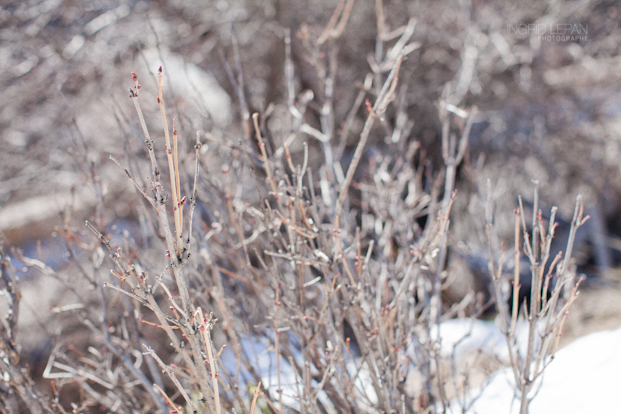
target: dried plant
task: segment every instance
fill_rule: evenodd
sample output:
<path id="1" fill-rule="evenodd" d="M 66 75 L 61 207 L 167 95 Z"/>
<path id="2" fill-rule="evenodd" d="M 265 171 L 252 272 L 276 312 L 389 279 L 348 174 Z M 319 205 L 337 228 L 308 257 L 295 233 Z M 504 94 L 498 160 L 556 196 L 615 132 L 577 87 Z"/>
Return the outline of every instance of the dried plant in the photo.
<path id="1" fill-rule="evenodd" d="M 563 328 L 570 307 L 576 299 L 582 278 L 576 280 L 575 268 L 569 265 L 577 230 L 590 218 L 584 216 L 582 198 L 578 196 L 564 255 L 560 250 L 552 259 L 551 245 L 557 225 L 555 221 L 557 208 L 553 207 L 551 211 L 547 231 L 538 206 L 538 183 L 535 184 L 533 214 L 530 233 L 526 224 L 524 209 L 521 196 L 515 214 L 515 237 L 513 278 L 509 284 L 503 274 L 504 266 L 504 251 L 500 256 L 498 264 L 490 260 L 490 271 L 493 276 L 494 292 L 502 328 L 507 340 L 510 362 L 520 402 L 520 414 L 526 414 L 530 403 L 540 385 L 546 367 L 552 362 L 557 351 Z M 530 265 L 530 283 L 529 302 L 520 303 L 521 277 L 520 279 L 521 254 L 525 255 Z M 528 322 L 528 336 L 526 349 L 519 349 L 516 328 L 519 317 Z M 492 218 L 491 198 L 487 200 L 487 230 L 489 242 L 490 257 L 493 257 Z"/>
<path id="2" fill-rule="evenodd" d="M 409 139 L 414 123 L 407 108 L 412 104 L 404 71 L 410 55 L 422 45 L 414 40 L 415 18 L 390 31 L 382 0 L 375 1 L 376 28 L 375 49 L 368 57 L 369 71 L 357 80 L 355 98 L 345 111 L 338 108 L 339 43 L 355 7 L 355 0 L 340 0 L 325 27 L 303 26 L 296 35 L 312 86 L 301 91 L 290 31 L 282 29 L 285 99 L 256 112 L 250 109 L 236 36 L 232 36 L 233 65 L 223 53 L 223 63 L 239 105 L 239 126 L 231 131 L 192 131 L 177 117 L 169 128 L 162 66 L 156 73 L 157 97 L 163 131 L 156 136 L 140 104 L 145 93 L 134 72 L 130 96 L 136 116 L 118 116 L 119 127 L 127 133 L 137 126 L 148 163 L 129 157 L 128 143 L 109 158 L 122 170 L 137 192 L 131 202 L 141 231 L 113 231 L 98 214 L 86 227 L 74 225 L 69 208 L 60 234 L 65 242 L 74 271 L 55 271 L 42 261 L 15 254 L 25 266 L 64 283 L 77 302 L 53 310 L 89 332 L 89 338 L 57 337 L 42 378 L 52 381 L 52 396 L 44 397 L 18 363 L 15 336 L 19 293 L 11 261 L 2 253 L 3 284 L 12 305 L 2 332 L 2 410 L 39 412 L 200 413 L 450 413 L 453 398 L 461 398 L 464 413 L 473 399 L 469 374 L 443 353 L 439 325 L 454 317 L 476 318 L 492 304 L 474 290 L 455 302 L 444 298 L 451 281 L 448 249 L 458 168 L 467 158 L 468 141 L 478 109 L 463 102 L 472 81 L 474 55 L 464 52 L 463 65 L 437 101 L 442 166 L 434 167 L 418 140 Z M 530 259 L 533 278 L 530 307 L 522 312 L 529 321 L 528 351 L 523 356 L 516 347 L 519 282 L 512 290 L 505 288 L 503 254 L 498 265 L 491 259 L 497 308 L 505 332 L 523 408 L 528 406 L 533 385 L 555 354 L 567 309 L 577 292 L 563 293 L 573 280 L 569 261 L 575 229 L 584 223 L 579 199 L 567 253 L 548 264 L 554 217 L 546 234 L 541 215 L 533 216 L 532 236 L 528 236 L 522 205 L 516 218 L 515 278 L 519 278 L 519 243 L 520 217 L 526 255 Z M 94 165 L 85 166 L 97 194 L 104 194 Z M 488 205 L 490 258 L 493 252 L 491 210 Z M 76 286 L 77 277 L 88 282 L 88 295 Z M 280 135 L 269 125 L 278 120 Z M 514 294 L 511 311 L 505 305 Z M 164 158 L 169 168 L 159 169 Z"/>

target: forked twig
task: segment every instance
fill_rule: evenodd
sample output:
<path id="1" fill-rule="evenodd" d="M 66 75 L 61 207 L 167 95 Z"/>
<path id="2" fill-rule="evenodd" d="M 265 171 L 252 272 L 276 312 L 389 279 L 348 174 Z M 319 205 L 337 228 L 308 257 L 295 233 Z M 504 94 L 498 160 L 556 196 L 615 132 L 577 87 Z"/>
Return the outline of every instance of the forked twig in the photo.
<path id="1" fill-rule="evenodd" d="M 153 350 L 153 349 L 143 344 L 146 350 L 142 355 L 149 355 L 154 358 L 163 371 L 167 374 L 174 384 L 180 393 L 184 398 L 189 407 L 195 412 L 197 412 L 197 410 L 193 403 L 191 399 L 179 381 L 174 373 L 159 357 Z M 153 386 L 159 388 L 155 383 Z"/>
<path id="2" fill-rule="evenodd" d="M 332 229 L 335 231 L 340 227 L 340 215 L 352 180 L 356 169 L 361 158 L 367 141 L 375 120 L 374 114 L 381 116 L 385 111 L 389 102 L 390 102 L 398 81 L 398 73 L 404 56 L 401 53 L 397 58 L 394 65 L 379 94 L 375 103 L 372 108 L 374 110 L 368 115 L 362 131 L 351 163 L 349 167 L 336 204 Z"/>

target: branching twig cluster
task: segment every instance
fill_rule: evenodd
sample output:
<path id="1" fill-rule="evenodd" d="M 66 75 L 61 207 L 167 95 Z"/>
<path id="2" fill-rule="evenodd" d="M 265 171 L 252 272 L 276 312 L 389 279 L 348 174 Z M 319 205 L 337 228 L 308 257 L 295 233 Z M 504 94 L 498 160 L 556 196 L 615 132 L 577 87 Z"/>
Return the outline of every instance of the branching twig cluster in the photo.
<path id="1" fill-rule="evenodd" d="M 340 42 L 355 7 L 355 0 L 339 0 L 331 19 L 321 28 L 304 26 L 296 35 L 303 62 L 295 61 L 290 30 L 283 30 L 285 99 L 255 113 L 249 109 L 237 39 L 232 40 L 234 66 L 223 60 L 240 105 L 240 136 L 202 132 L 185 138 L 181 117 L 172 120 L 172 133 L 164 103 L 162 67 L 157 72 L 157 96 L 164 136 L 153 140 L 140 101 L 144 93 L 134 72 L 130 94 L 151 171 L 144 180 L 131 162 L 110 156 L 133 184 L 146 208 L 137 208 L 143 235 L 111 231 L 102 220 L 85 224 L 92 235 L 73 228 L 69 218 L 59 233 L 64 237 L 73 265 L 99 295 L 97 299 L 83 297 L 70 278 L 36 260 L 19 256 L 23 264 L 64 282 L 80 302 L 56 307 L 53 312 L 71 315 L 95 338 L 80 344 L 59 338 L 42 376 L 53 381 L 53 397 L 48 401 L 38 392 L 16 362 L 15 329 L 19 297 L 10 261 L 1 253 L 2 276 L 11 311 L 2 332 L 0 370 L 11 378 L 2 384 L 22 399 L 0 398 L 3 402 L 26 405 L 34 412 L 69 412 L 65 397 L 76 383 L 80 391 L 70 409 L 79 412 L 95 409 L 121 413 L 171 412 L 216 413 L 450 413 L 452 398 L 470 399 L 468 378 L 443 352 L 440 324 L 454 317 L 478 317 L 488 304 L 473 291 L 455 303 L 444 298 L 451 281 L 448 247 L 458 168 L 467 158 L 468 139 L 478 110 L 463 103 L 477 58 L 471 54 L 437 103 L 442 166 L 434 166 L 412 132 L 406 67 L 410 54 L 421 46 L 415 40 L 416 19 L 390 31 L 382 0 L 376 0 L 377 33 L 374 52 L 368 55 L 369 72 L 360 78 L 356 96 L 344 113 L 336 111 Z M 547 231 L 540 214 L 535 213 L 529 236 L 521 203 L 516 219 L 515 281 L 513 290 L 504 287 L 503 262 L 491 264 L 498 308 L 523 406 L 528 406 L 532 387 L 555 354 L 567 310 L 577 291 L 564 292 L 574 279 L 569 260 L 576 229 L 584 223 L 579 199 L 567 251 L 548 264 L 554 228 L 554 211 Z M 519 307 L 519 232 L 532 270 L 531 303 L 521 311 L 530 327 L 527 353 L 517 350 L 516 329 Z M 300 90 L 296 70 L 305 64 L 317 80 L 315 88 Z M 268 127 L 272 121 L 285 126 L 280 138 Z M 184 154 L 184 142 L 193 142 L 195 151 Z M 158 164 L 165 157 L 169 177 Z M 294 142 L 309 137 L 296 151 Z M 491 206 L 488 231 L 491 236 Z"/>
<path id="2" fill-rule="evenodd" d="M 581 278 L 576 281 L 575 270 L 570 267 L 570 259 L 577 230 L 590 218 L 584 217 L 582 198 L 578 195 L 565 253 L 559 251 L 552 259 L 551 248 L 556 226 L 556 207 L 552 208 L 547 230 L 538 206 L 538 187 L 536 182 L 535 187 L 532 223 L 527 227 L 522 199 L 519 199 L 519 207 L 515 213 L 515 234 L 514 267 L 510 290 L 503 275 L 504 266 L 502 253 L 497 265 L 492 259 L 490 264 L 499 316 L 507 341 L 510 362 L 520 399 L 520 413 L 526 414 L 531 400 L 534 396 L 532 390 L 539 385 L 546 367 L 553 361 L 570 307 L 577 297 Z M 519 303 L 521 285 L 520 270 L 522 252 L 530 264 L 530 283 L 529 302 Z M 519 349 L 516 330 L 517 322 L 520 317 L 528 322 L 528 336 L 526 349 Z M 488 199 L 487 214 L 487 229 L 489 241 L 490 255 L 493 258 L 491 199 Z"/>

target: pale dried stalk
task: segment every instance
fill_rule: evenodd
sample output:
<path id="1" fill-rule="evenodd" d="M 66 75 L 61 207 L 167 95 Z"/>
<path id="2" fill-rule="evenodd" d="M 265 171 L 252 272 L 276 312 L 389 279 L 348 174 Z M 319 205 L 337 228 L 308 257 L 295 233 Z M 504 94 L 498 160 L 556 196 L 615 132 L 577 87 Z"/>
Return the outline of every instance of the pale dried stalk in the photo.
<path id="1" fill-rule="evenodd" d="M 166 401 L 171 407 L 175 408 L 175 406 L 163 389 L 161 388 L 156 384 L 154 384 L 154 388 L 159 391 Z M 183 413 L 181 405 L 176 407 L 176 412 L 172 410 L 171 414 L 179 414 Z"/>
<path id="2" fill-rule="evenodd" d="M 194 362 L 186 361 L 188 368 L 197 373 L 198 381 L 201 391 L 206 398 L 213 412 L 213 403 L 209 397 L 213 391 L 207 381 L 207 371 L 200 357 L 200 344 L 195 330 L 192 326 L 190 315 L 194 315 L 194 308 L 182 269 L 187 260 L 187 253 L 184 257 L 175 254 L 175 258 L 170 265 L 172 269 L 184 310 L 184 319 L 181 323 L 182 328 L 191 346 Z M 137 102 L 139 85 L 136 80 L 136 87 L 131 91 L 130 96 L 134 101 L 143 129 L 152 166 L 156 180 L 151 182 L 154 192 L 156 209 L 160 223 L 160 228 L 164 235 L 170 253 L 177 252 L 177 247 L 169 225 L 165 204 L 165 199 L 163 187 L 159 181 L 160 175 L 154 151 L 153 144 L 149 137 L 148 131 L 144 122 L 141 109 Z M 176 181 L 173 174 L 174 170 L 174 163 L 171 163 L 169 158 L 169 169 L 171 169 L 171 193 L 175 199 L 178 192 L 175 187 Z M 161 109 L 164 116 L 165 130 L 168 135 L 168 130 L 162 104 Z M 161 96 L 161 80 L 159 81 L 159 92 Z M 177 234 L 182 234 L 180 226 Z M 179 344 L 178 338 L 172 342 Z M 179 215 L 175 215 L 176 222 Z"/>
<path id="3" fill-rule="evenodd" d="M 253 414 L 256 403 L 257 400 L 260 393 L 261 381 L 259 381 L 257 386 L 254 392 L 254 394 L 252 402 L 250 409 L 249 414 Z"/>
<path id="4" fill-rule="evenodd" d="M 279 316 L 280 301 L 279 293 L 279 289 L 276 290 L 274 323 L 275 343 L 276 364 L 277 370 L 277 384 L 278 388 L 277 390 L 279 402 L 280 409 L 280 413 L 284 413 L 284 409 L 282 397 L 281 373 L 280 362 L 280 345 Z"/>
<path id="5" fill-rule="evenodd" d="M 531 291 L 530 310 L 528 314 L 529 329 L 526 355 L 524 361 L 523 370 L 521 374 L 521 382 L 517 384 L 521 391 L 520 414 L 527 414 L 530 401 L 531 400 L 528 395 L 533 387 L 533 378 L 531 378 L 531 370 L 538 368 L 533 366 L 536 351 L 535 346 L 535 341 L 537 334 L 537 323 L 539 319 L 539 309 L 541 298 L 539 292 L 541 281 L 539 268 L 544 265 L 539 262 L 540 255 L 545 253 L 539 251 L 540 243 L 540 230 L 537 225 L 538 203 L 538 184 L 536 182 L 534 192 L 533 226 L 532 233 L 532 239 L 529 258 L 531 265 Z"/>
<path id="6" fill-rule="evenodd" d="M 266 174 L 276 200 L 280 205 L 280 200 L 277 189 L 275 181 L 271 171 L 271 166 L 267 154 L 264 140 L 263 140 L 258 122 L 259 114 L 255 112 L 252 116 L 255 131 L 257 140 L 260 148 L 264 163 Z"/>
<path id="7" fill-rule="evenodd" d="M 183 246 L 183 207 L 184 201 L 181 197 L 180 192 L 180 179 L 178 163 L 178 139 L 177 130 L 175 124 L 175 119 L 173 119 L 172 128 L 173 126 L 173 148 L 174 170 L 174 174 L 176 182 L 176 193 L 177 201 L 176 210 L 179 217 L 178 219 L 180 223 L 181 227 L 180 226 L 181 231 L 177 235 L 177 241 L 180 246 Z"/>
<path id="8" fill-rule="evenodd" d="M 163 371 L 167 374 L 174 384 L 180 393 L 184 398 L 189 407 L 194 411 L 192 412 L 197 412 L 197 410 L 193 403 L 191 399 L 179 381 L 174 373 L 159 357 L 149 346 L 143 345 L 146 350 L 142 355 L 149 355 L 154 358 Z M 153 386 L 156 387 L 162 392 L 162 390 L 156 385 Z"/>
<path id="9" fill-rule="evenodd" d="M 513 299 L 511 321 L 509 332 L 509 336 L 514 336 L 517 321 L 519 305 L 519 301 L 520 279 L 519 275 L 520 267 L 520 251 L 519 244 L 520 240 L 519 233 L 519 219 L 521 212 L 516 210 L 515 213 L 515 227 L 514 268 L 513 291 Z"/>
<path id="10" fill-rule="evenodd" d="M 170 137 L 166 116 L 162 90 L 163 79 L 161 66 L 158 72 L 158 101 L 164 126 L 165 143 L 165 147 L 169 169 L 172 199 L 173 203 L 173 211 L 175 227 L 175 232 L 176 236 L 174 241 L 175 251 L 177 258 L 181 259 L 182 249 L 183 245 L 182 240 L 183 225 L 181 216 L 179 212 L 180 208 L 180 204 L 178 184 L 177 149 L 176 130 L 173 131 L 174 143 L 174 154 L 173 151 L 173 146 L 171 146 Z M 174 129 L 174 121 L 173 126 Z"/>
<path id="11" fill-rule="evenodd" d="M 195 149 L 195 170 L 193 184 L 192 197 L 190 201 L 190 212 L 188 228 L 187 247 L 189 258 L 191 244 L 192 226 L 193 222 L 194 212 L 196 205 L 198 182 L 199 174 L 200 150 L 202 146 L 200 139 L 199 133 L 197 130 Z"/>
<path id="12" fill-rule="evenodd" d="M 160 323 L 164 328 L 175 349 L 183 358 L 188 367 L 196 374 L 192 360 L 188 353 L 182 346 L 178 338 L 173 332 L 169 323 L 170 317 L 163 312 L 154 297 L 153 294 L 143 287 L 136 283 L 133 277 L 128 277 L 131 273 L 124 270 L 122 266 L 118 252 L 113 250 L 108 240 L 90 223 L 86 221 L 87 226 L 108 249 L 111 253 L 111 257 L 123 275 L 116 275 L 122 281 L 128 283 L 133 293 L 127 291 L 111 284 L 105 283 L 103 287 L 108 287 L 118 291 L 138 301 L 145 306 L 153 311 Z M 164 285 L 160 285 L 168 292 Z"/>
<path id="13" fill-rule="evenodd" d="M 458 142 L 455 142 L 456 137 L 449 133 L 450 129 L 450 121 L 446 107 L 446 99 L 440 103 L 440 118 L 443 122 L 442 133 L 442 155 L 446 167 L 445 188 L 443 201 L 446 203 L 455 186 L 456 170 L 458 166 L 462 161 L 466 151 L 469 136 L 474 119 L 478 111 L 477 107 L 473 107 L 469 112 L 466 125 Z"/>
<path id="14" fill-rule="evenodd" d="M 373 75 L 369 73 L 366 77 L 347 116 L 343 127 L 342 127 L 339 139 L 339 144 L 334 158 L 339 162 L 345 149 L 349 133 L 353 125 L 359 110 L 364 100 L 365 96 L 371 88 L 373 83 Z"/>
<path id="15" fill-rule="evenodd" d="M 205 319 L 200 307 L 196 309 L 195 317 L 199 317 L 199 328 L 202 334 L 208 357 L 211 373 L 215 403 L 215 409 L 217 414 L 221 414 L 221 408 L 218 383 L 218 368 L 217 363 L 213 355 L 213 347 L 210 334 L 211 330 L 213 327 L 213 321 Z"/>
<path id="16" fill-rule="evenodd" d="M 349 19 L 355 0 L 340 0 L 326 28 L 317 40 L 317 44 L 320 45 L 329 39 L 336 39 L 340 37 Z"/>
<path id="17" fill-rule="evenodd" d="M 488 180 L 488 198 L 486 215 L 488 239 L 490 251 L 490 270 L 493 276 L 496 300 L 508 347 L 510 364 L 514 374 L 516 385 L 520 392 L 520 414 L 526 414 L 533 396 L 529 396 L 539 378 L 554 358 L 569 308 L 577 297 L 580 280 L 575 284 L 564 305 L 558 310 L 557 305 L 562 293 L 573 278 L 573 274 L 568 273 L 568 265 L 571 255 L 577 229 L 585 223 L 588 217 L 583 217 L 582 197 L 578 196 L 567 244 L 566 254 L 562 263 L 560 253 L 551 261 L 549 270 L 546 274 L 545 268 L 550 257 L 551 243 L 554 236 L 556 224 L 555 219 L 556 207 L 552 208 L 547 233 L 538 208 L 538 186 L 535 182 L 532 231 L 529 236 L 524 217 L 524 210 L 521 197 L 518 198 L 519 206 L 515 213 L 515 234 L 514 267 L 512 296 L 513 302 L 510 316 L 506 311 L 501 288 L 502 256 L 496 273 L 494 266 L 491 229 L 492 225 L 491 200 L 491 185 Z M 519 306 L 519 280 L 520 258 L 519 237 L 520 223 L 523 231 L 523 248 L 531 264 L 530 310 L 524 306 L 524 316 L 528 321 L 529 329 L 526 353 L 522 358 L 516 347 L 517 339 L 515 335 Z M 547 298 L 551 277 L 556 267 L 556 280 L 553 286 L 550 299 Z M 537 336 L 541 338 L 541 344 L 536 344 Z"/>
<path id="18" fill-rule="evenodd" d="M 334 214 L 333 231 L 340 227 L 340 216 L 347 193 L 356 169 L 361 158 L 374 122 L 376 118 L 384 114 L 396 88 L 398 80 L 398 73 L 404 56 L 401 53 L 397 58 L 394 65 L 381 90 L 374 105 L 371 110 L 366 120 L 357 146 L 351 163 L 349 167 L 342 187 L 339 194 Z"/>
<path id="19" fill-rule="evenodd" d="M 128 169 L 124 167 L 122 167 L 120 163 L 111 155 L 109 157 L 110 161 L 111 160 L 120 168 L 125 172 L 128 177 L 132 182 L 140 193 L 150 202 L 153 207 L 157 207 L 156 206 L 152 198 L 150 198 L 146 195 L 145 191 L 138 183 L 130 173 Z"/>

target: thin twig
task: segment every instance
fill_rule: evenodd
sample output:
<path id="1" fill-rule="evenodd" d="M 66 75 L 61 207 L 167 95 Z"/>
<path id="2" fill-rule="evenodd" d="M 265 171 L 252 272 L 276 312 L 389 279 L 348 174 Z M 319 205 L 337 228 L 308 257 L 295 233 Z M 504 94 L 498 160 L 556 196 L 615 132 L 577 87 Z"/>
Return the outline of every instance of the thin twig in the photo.
<path id="1" fill-rule="evenodd" d="M 189 407 L 194 411 L 197 412 L 197 410 L 193 403 L 191 399 L 179 381 L 174 373 L 159 357 L 149 346 L 143 344 L 146 350 L 142 355 L 149 355 L 155 359 L 158 364 L 162 369 L 169 377 L 175 385 L 178 390 L 184 398 Z M 156 384 L 153 386 L 159 388 Z"/>
<path id="2" fill-rule="evenodd" d="M 332 229 L 337 230 L 340 226 L 340 216 L 347 193 L 356 169 L 361 158 L 373 125 L 375 120 L 374 114 L 370 112 L 365 123 L 351 163 L 349 167 L 335 207 L 334 218 Z M 392 97 L 392 93 L 395 89 L 398 81 L 398 74 L 403 57 L 403 55 L 399 55 L 386 81 L 383 86 L 373 107 L 373 112 L 379 116 L 383 115 Z"/>

